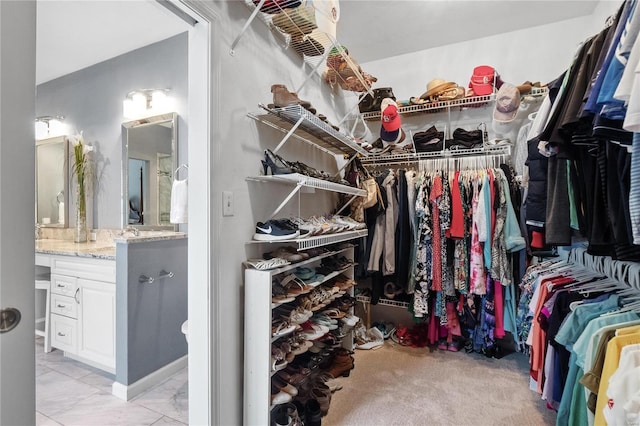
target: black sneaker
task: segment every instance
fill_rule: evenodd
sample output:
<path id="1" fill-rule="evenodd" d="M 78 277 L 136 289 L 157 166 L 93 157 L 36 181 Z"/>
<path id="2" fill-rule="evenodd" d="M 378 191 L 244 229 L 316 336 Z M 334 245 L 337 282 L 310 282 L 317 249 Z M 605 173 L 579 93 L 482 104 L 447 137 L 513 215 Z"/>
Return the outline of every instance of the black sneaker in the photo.
<path id="1" fill-rule="evenodd" d="M 256 230 L 253 239 L 260 241 L 271 241 L 291 239 L 299 237 L 300 233 L 298 230 L 283 226 L 276 221 L 269 220 L 269 221 L 263 223 L 259 221 L 256 225 Z"/>

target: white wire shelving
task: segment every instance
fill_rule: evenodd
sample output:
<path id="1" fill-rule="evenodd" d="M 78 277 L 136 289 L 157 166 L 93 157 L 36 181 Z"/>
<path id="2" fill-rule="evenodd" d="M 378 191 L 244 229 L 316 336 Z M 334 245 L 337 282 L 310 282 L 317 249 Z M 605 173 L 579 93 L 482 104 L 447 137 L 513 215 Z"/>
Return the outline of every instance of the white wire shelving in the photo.
<path id="1" fill-rule="evenodd" d="M 409 304 L 408 302 L 392 300 L 393 299 L 380 298 L 377 303 L 377 305 L 384 306 L 388 306 L 402 308 L 408 308 Z M 371 296 L 356 295 L 356 301 L 368 304 L 371 304 Z"/>
<path id="2" fill-rule="evenodd" d="M 368 151 L 361 147 L 352 137 L 334 129 L 329 124 L 299 105 L 288 106 L 281 108 L 270 108 L 262 104 L 258 104 L 266 113 L 247 113 L 250 118 L 267 125 L 286 134 L 274 151 L 277 152 L 290 136 L 317 147 L 327 153 L 335 155 L 352 155 L 357 153 L 363 156 L 369 155 Z"/>
<path id="3" fill-rule="evenodd" d="M 428 102 L 421 104 L 402 106 L 398 107 L 398 112 L 403 115 L 408 115 L 422 113 L 437 113 L 445 111 L 448 109 L 457 108 L 461 109 L 468 108 L 484 107 L 495 100 L 495 93 L 487 95 L 467 97 L 448 101 Z M 375 111 L 371 112 L 366 112 L 361 114 L 362 118 L 366 120 L 379 120 L 381 116 L 381 111 Z M 534 87 L 526 96 L 544 96 L 549 90 L 545 87 Z"/>
<path id="4" fill-rule="evenodd" d="M 347 241 L 367 236 L 369 232 L 365 229 L 360 230 L 348 231 L 336 233 L 314 236 L 303 238 L 299 238 L 288 240 L 264 241 L 260 241 L 252 240 L 247 243 L 249 244 L 274 244 L 291 243 L 297 245 L 297 250 L 300 251 L 315 248 Z"/>
<path id="5" fill-rule="evenodd" d="M 511 155 L 511 145 L 505 144 L 506 145 L 487 146 L 475 148 L 450 150 L 446 149 L 438 151 L 428 152 L 411 152 L 395 154 L 391 153 L 372 156 L 361 159 L 362 164 L 373 167 L 378 166 L 385 166 L 395 164 L 413 163 L 425 160 L 449 160 L 456 161 L 465 157 L 482 156 L 486 156 L 507 157 Z"/>
<path id="6" fill-rule="evenodd" d="M 352 195 L 361 196 L 366 196 L 367 194 L 366 190 L 325 180 L 304 175 L 297 173 L 290 173 L 292 174 L 269 175 L 256 176 L 252 177 L 247 177 L 246 180 L 250 181 L 283 183 L 284 184 L 330 191 Z"/>

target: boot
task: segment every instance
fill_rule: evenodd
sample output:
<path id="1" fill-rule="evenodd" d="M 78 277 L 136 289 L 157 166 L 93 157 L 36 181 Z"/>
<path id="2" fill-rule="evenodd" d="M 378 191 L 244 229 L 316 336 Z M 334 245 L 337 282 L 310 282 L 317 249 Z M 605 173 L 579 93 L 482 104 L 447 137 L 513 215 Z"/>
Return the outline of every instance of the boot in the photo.
<path id="1" fill-rule="evenodd" d="M 309 399 L 305 404 L 305 426 L 321 426 L 322 417 L 320 405 L 318 401 L 314 399 Z"/>
<path id="2" fill-rule="evenodd" d="M 279 84 L 275 84 L 271 86 L 271 91 L 273 94 L 273 104 L 279 108 L 294 105 L 300 105 L 307 109 L 311 106 L 310 102 L 304 101 L 299 99 L 296 93 L 289 92 L 285 85 Z"/>
<path id="3" fill-rule="evenodd" d="M 304 426 L 303 420 L 301 418 L 299 414 L 298 407 L 296 404 L 292 403 L 288 403 L 283 406 L 284 408 L 283 409 L 291 420 L 290 426 Z"/>
<path id="4" fill-rule="evenodd" d="M 292 426 L 292 418 L 288 415 L 287 411 L 286 406 L 282 405 L 278 405 L 272 412 L 272 425 L 279 426 Z"/>
<path id="5" fill-rule="evenodd" d="M 347 377 L 350 375 L 350 371 L 354 368 L 354 359 L 350 354 L 346 353 L 339 353 L 335 355 L 334 360 L 332 364 L 327 371 L 330 374 L 335 378 L 340 376 Z"/>

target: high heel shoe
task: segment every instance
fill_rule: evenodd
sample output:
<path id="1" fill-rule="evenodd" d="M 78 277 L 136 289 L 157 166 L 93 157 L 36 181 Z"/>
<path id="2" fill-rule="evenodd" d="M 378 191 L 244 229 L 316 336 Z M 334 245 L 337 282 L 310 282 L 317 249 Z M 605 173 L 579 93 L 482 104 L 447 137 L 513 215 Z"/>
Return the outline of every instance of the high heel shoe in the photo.
<path id="1" fill-rule="evenodd" d="M 272 175 L 287 174 L 294 173 L 293 169 L 280 157 L 275 154 L 270 150 L 265 150 L 265 158 L 262 162 L 264 170 L 264 174 L 267 175 L 267 169 L 269 169 Z"/>

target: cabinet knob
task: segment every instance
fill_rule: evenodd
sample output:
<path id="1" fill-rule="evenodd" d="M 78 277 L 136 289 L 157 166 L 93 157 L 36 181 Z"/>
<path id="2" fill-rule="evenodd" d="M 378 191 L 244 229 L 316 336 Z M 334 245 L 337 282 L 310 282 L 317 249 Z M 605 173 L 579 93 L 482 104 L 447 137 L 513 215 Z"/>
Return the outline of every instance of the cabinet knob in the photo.
<path id="1" fill-rule="evenodd" d="M 57 304 L 57 307 L 60 308 L 64 308 L 67 306 L 62 304 Z"/>
<path id="2" fill-rule="evenodd" d="M 65 337 L 67 335 L 61 332 L 58 332 L 57 335 L 61 337 Z"/>

